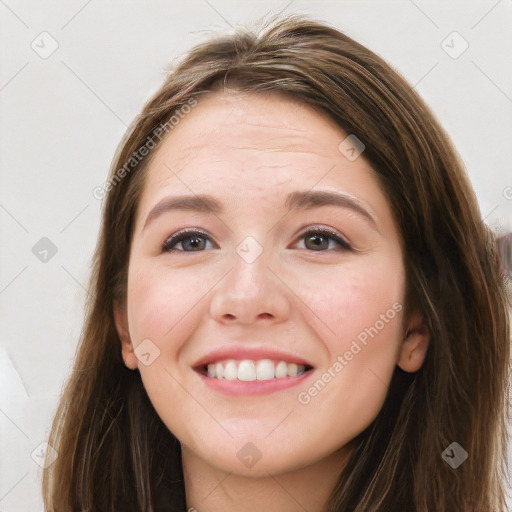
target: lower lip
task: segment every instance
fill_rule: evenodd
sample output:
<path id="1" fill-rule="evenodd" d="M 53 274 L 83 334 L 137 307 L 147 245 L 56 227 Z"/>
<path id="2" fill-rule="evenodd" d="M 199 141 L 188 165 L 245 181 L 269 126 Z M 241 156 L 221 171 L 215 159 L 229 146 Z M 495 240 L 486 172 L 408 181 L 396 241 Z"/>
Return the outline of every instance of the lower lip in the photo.
<path id="1" fill-rule="evenodd" d="M 201 378 L 205 385 L 214 390 L 231 396 L 248 395 L 262 395 L 272 393 L 293 387 L 302 383 L 313 374 L 313 368 L 297 376 L 287 377 L 261 381 L 246 381 L 211 378 L 196 371 L 197 375 Z"/>

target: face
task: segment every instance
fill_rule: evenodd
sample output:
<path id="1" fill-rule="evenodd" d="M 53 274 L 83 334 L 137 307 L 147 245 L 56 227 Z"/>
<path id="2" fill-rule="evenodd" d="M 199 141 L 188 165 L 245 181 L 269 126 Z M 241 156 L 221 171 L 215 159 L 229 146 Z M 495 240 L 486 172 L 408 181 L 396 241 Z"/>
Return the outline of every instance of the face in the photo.
<path id="1" fill-rule="evenodd" d="M 347 135 L 334 122 L 305 105 L 275 94 L 220 92 L 205 96 L 162 142 L 148 170 L 147 181 L 138 206 L 130 255 L 126 305 L 115 305 L 115 318 L 126 365 L 139 371 L 154 408 L 168 428 L 194 456 L 221 470 L 254 476 L 291 471 L 333 456 L 369 425 L 381 409 L 396 364 L 406 371 L 416 371 L 423 362 L 427 342 L 415 330 L 417 319 L 403 324 L 405 277 L 399 233 L 384 194 L 366 158 L 347 149 Z M 203 375 L 203 362 L 211 371 L 223 369 L 224 377 Z M 261 457 L 252 467 L 243 462 L 246 455 Z M 188 195 L 189 199 L 173 206 L 173 200 Z M 407 327 L 413 332 L 403 341 Z M 182 238 L 170 238 L 187 230 Z"/>

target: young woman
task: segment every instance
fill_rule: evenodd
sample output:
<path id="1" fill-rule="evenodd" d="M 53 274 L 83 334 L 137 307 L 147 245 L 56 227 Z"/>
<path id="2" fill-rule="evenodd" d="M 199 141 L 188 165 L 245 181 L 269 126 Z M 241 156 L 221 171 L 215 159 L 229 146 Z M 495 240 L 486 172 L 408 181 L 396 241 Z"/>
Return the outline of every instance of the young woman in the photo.
<path id="1" fill-rule="evenodd" d="M 484 223 L 464 167 L 446 132 L 413 88 L 378 56 L 334 28 L 301 16 L 274 19 L 255 33 L 239 30 L 198 45 L 178 64 L 132 124 L 119 147 L 107 182 L 94 193 L 105 198 L 101 231 L 95 256 L 86 321 L 74 368 L 57 411 L 49 441 L 59 455 L 43 476 L 45 508 L 54 511 L 228 511 L 393 512 L 503 512 L 510 341 L 509 302 L 496 260 L 493 234 Z"/>

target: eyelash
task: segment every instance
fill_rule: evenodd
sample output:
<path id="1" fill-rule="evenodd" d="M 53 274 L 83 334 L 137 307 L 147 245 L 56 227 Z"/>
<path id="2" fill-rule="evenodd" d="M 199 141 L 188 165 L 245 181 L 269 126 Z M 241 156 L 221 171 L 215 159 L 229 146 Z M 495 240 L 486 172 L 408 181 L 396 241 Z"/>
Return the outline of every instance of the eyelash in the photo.
<path id="1" fill-rule="evenodd" d="M 172 246 L 178 243 L 190 238 L 195 235 L 199 235 L 204 238 L 208 239 L 210 238 L 207 234 L 197 230 L 192 230 L 188 229 L 177 233 L 168 238 L 163 244 L 161 248 L 162 252 L 187 252 L 191 253 L 198 252 L 205 252 L 203 251 L 185 251 L 172 248 Z M 311 229 L 305 232 L 300 238 L 299 241 L 308 235 L 315 234 L 325 236 L 332 239 L 340 245 L 342 250 L 351 251 L 352 247 L 342 238 L 334 232 L 325 228 L 319 228 L 315 229 Z M 313 252 L 329 252 L 329 250 L 322 250 L 320 251 L 310 251 Z"/>

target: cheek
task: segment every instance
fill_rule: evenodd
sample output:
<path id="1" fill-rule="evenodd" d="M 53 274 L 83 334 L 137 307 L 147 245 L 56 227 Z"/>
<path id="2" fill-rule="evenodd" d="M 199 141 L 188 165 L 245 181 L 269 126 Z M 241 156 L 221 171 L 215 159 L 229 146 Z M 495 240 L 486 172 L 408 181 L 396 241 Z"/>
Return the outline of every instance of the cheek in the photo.
<path id="1" fill-rule="evenodd" d="M 175 371 L 182 349 L 182 345 L 202 316 L 201 307 L 201 298 L 205 291 L 199 287 L 191 286 L 190 273 L 161 265 L 147 264 L 133 265 L 129 272 L 128 285 L 128 312 L 130 335 L 135 346 L 148 338 L 156 347 L 150 344 L 148 349 L 151 359 L 150 365 L 139 364 L 139 370 L 149 397 L 160 414 L 164 414 L 168 403 L 171 395 L 175 404 L 185 405 L 190 398 L 177 381 L 181 379 Z"/>
<path id="2" fill-rule="evenodd" d="M 402 322 L 403 300 L 405 288 L 405 277 L 400 255 L 384 256 L 370 262 L 360 260 L 352 266 L 347 265 L 335 272 L 331 269 L 330 278 L 313 280 L 308 292 L 310 302 L 317 317 L 325 322 L 315 322 L 318 335 L 324 342 L 329 357 L 320 371 L 325 374 L 325 381 L 336 382 L 324 398 L 334 406 L 342 401 L 346 410 L 353 404 L 353 413 L 360 414 L 356 407 L 373 408 L 375 415 L 384 398 L 397 361 Z"/>
<path id="3" fill-rule="evenodd" d="M 201 290 L 190 286 L 190 276 L 183 272 L 170 270 L 162 266 L 146 265 L 130 269 L 128 288 L 128 308 L 130 323 L 130 332 L 134 341 L 149 338 L 158 345 L 171 336 L 182 329 L 184 324 L 182 320 L 188 312 L 192 312 L 202 294 Z"/>
<path id="4" fill-rule="evenodd" d="M 391 254 L 374 258 L 363 256 L 349 265 L 330 268 L 328 273 L 309 280 L 306 293 L 307 300 L 319 317 L 324 320 L 326 328 L 321 337 L 328 342 L 330 346 L 342 350 L 353 339 L 378 322 L 377 329 L 383 333 L 381 339 L 393 337 L 397 333 L 400 326 L 401 314 L 397 309 L 402 309 L 405 289 L 405 277 L 400 255 Z M 384 324 L 382 324 L 381 315 L 385 315 Z M 395 302 L 401 305 L 393 308 Z"/>
<path id="5" fill-rule="evenodd" d="M 360 424 L 369 425 L 381 408 L 396 364 L 401 332 L 405 277 L 400 259 L 389 257 L 367 264 L 344 268 L 343 273 L 333 277 L 316 300 L 318 316 L 327 319 L 327 324 L 332 331 L 323 330 L 320 334 L 323 338 L 330 358 L 321 370 L 314 390 L 310 390 L 312 395 L 321 394 L 322 407 L 340 410 L 341 418 L 357 417 Z"/>

